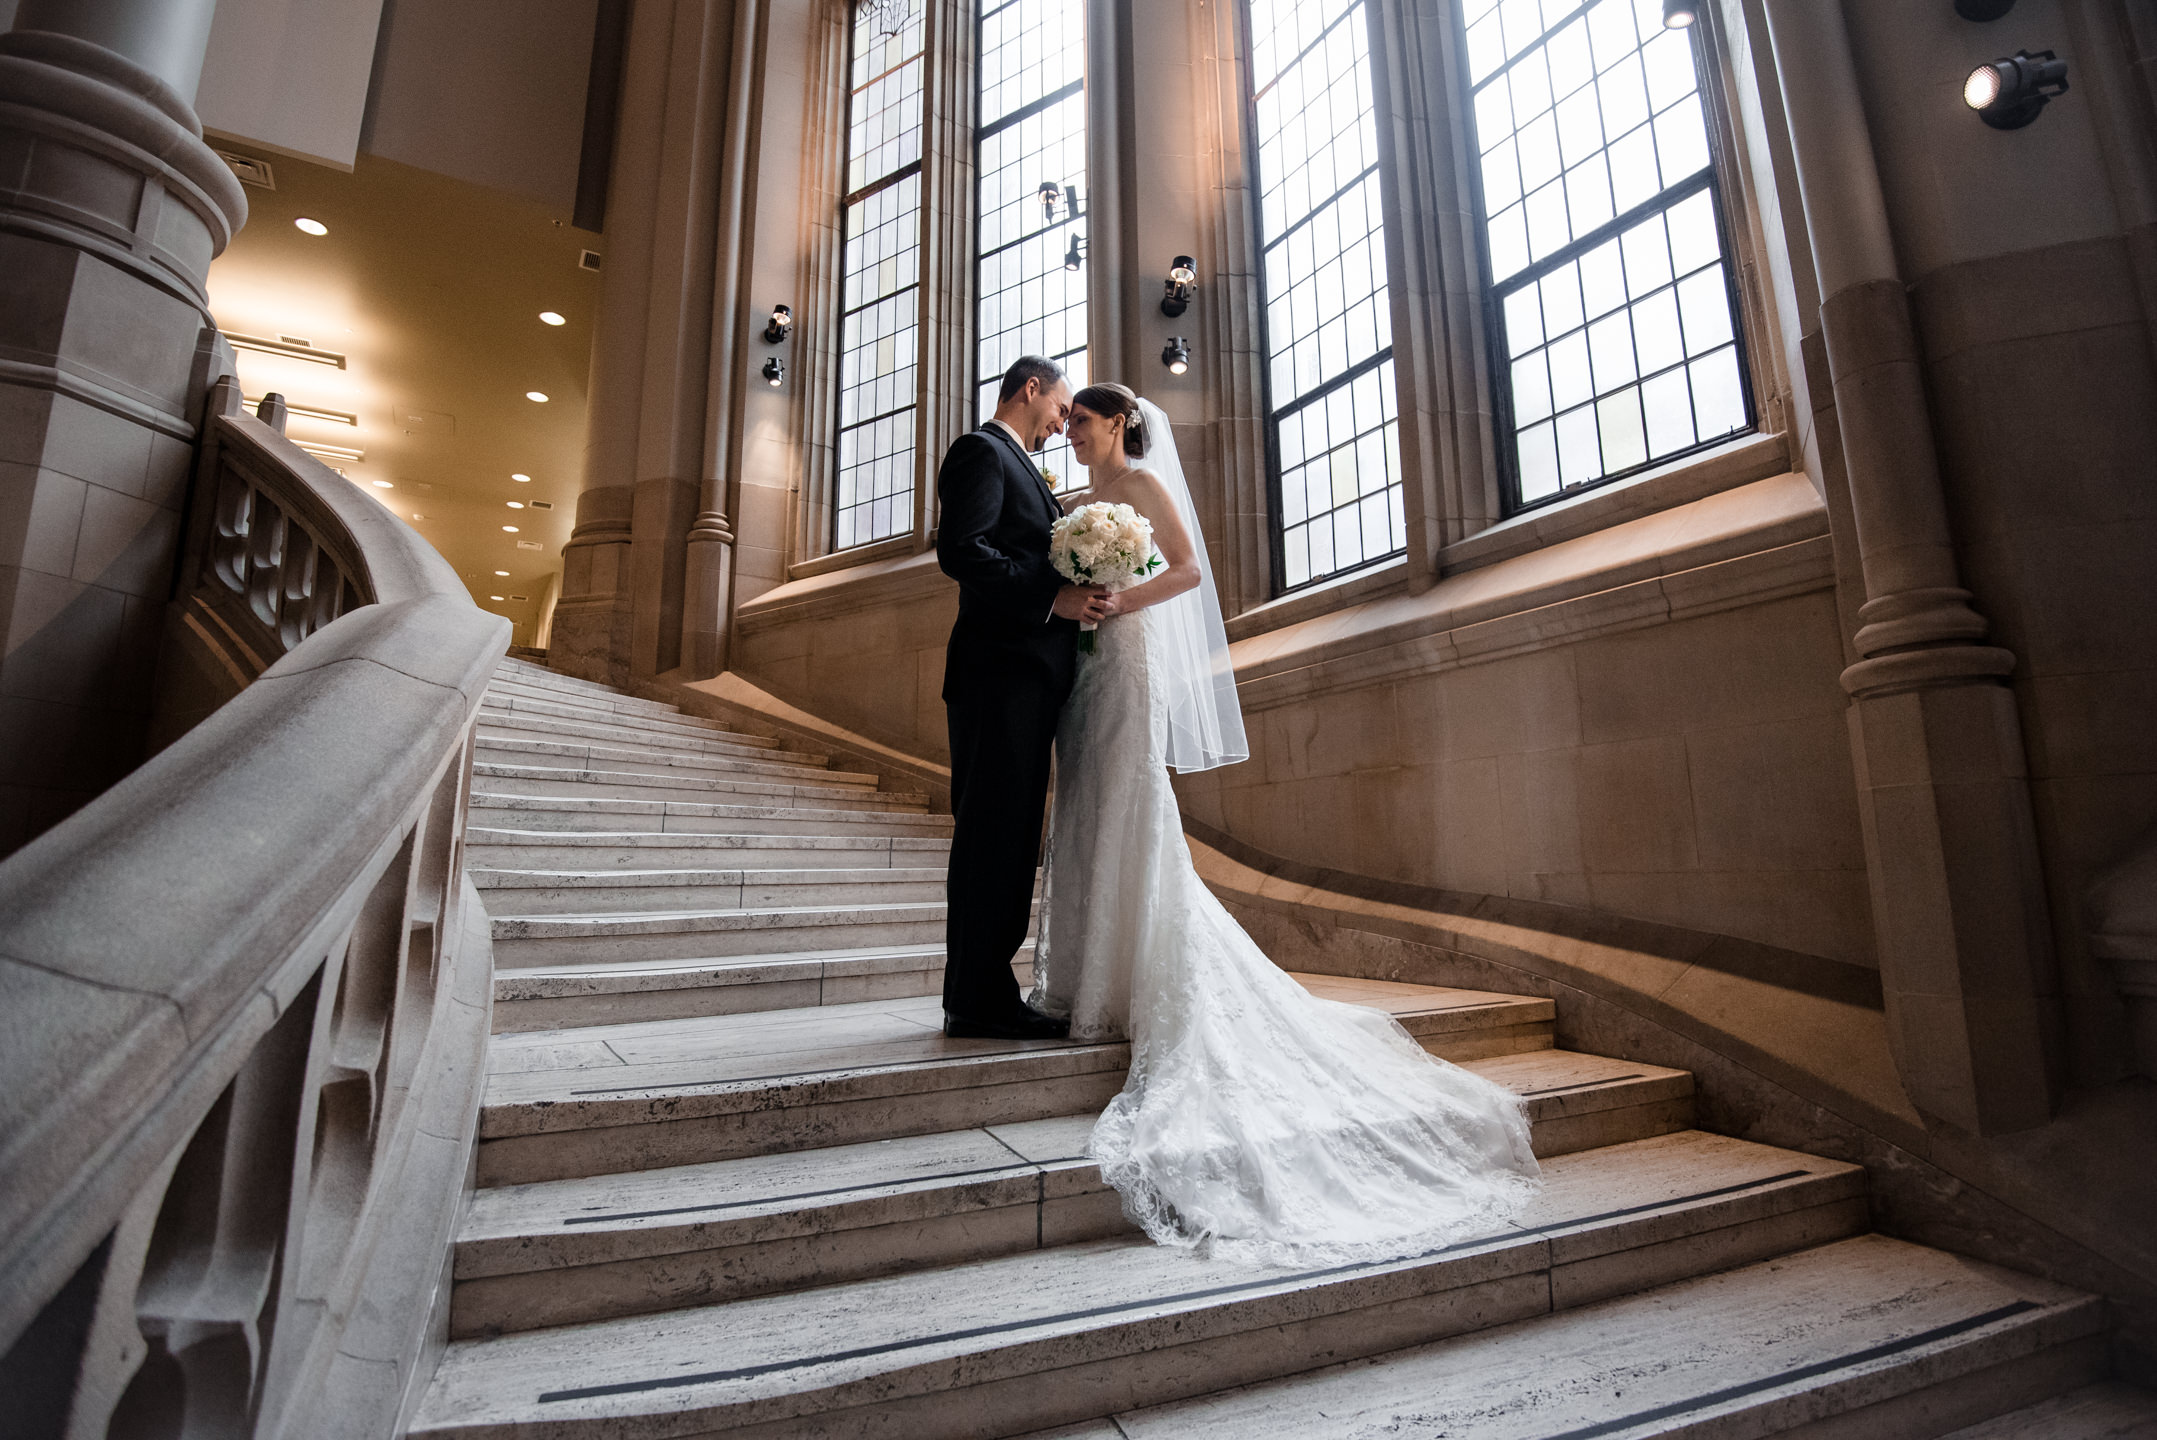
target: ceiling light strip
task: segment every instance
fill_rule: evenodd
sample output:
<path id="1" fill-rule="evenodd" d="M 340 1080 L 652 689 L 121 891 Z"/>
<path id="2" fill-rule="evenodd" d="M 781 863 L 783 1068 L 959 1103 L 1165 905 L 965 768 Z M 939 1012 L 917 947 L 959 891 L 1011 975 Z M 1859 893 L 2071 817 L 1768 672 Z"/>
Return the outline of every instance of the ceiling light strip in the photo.
<path id="1" fill-rule="evenodd" d="M 288 357 L 326 365 L 342 370 L 347 368 L 347 356 L 342 353 L 288 342 L 272 338 L 225 332 L 225 338 L 234 348 Z"/>

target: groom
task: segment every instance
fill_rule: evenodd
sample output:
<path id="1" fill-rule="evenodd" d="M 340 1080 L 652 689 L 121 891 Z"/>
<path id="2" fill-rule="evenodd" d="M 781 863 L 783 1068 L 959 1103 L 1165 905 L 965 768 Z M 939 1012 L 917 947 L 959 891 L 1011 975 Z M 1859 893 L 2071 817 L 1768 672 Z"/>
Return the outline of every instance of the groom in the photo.
<path id="1" fill-rule="evenodd" d="M 1055 362 L 1027 355 L 1005 372 L 993 418 L 953 443 L 939 470 L 938 564 L 960 587 L 959 615 L 949 638 L 943 690 L 951 744 L 954 827 L 947 883 L 947 938 L 943 1002 L 948 1036 L 1029 1039 L 1062 1037 L 1069 1024 L 1033 1011 L 1021 998 L 1010 966 L 1029 929 L 1033 886 L 1058 715 L 1075 682 L 1078 621 L 1102 618 L 1104 591 L 1065 584 L 1049 561 L 1050 534 L 1062 509 L 1031 456 L 1064 427 L 1072 392 Z"/>

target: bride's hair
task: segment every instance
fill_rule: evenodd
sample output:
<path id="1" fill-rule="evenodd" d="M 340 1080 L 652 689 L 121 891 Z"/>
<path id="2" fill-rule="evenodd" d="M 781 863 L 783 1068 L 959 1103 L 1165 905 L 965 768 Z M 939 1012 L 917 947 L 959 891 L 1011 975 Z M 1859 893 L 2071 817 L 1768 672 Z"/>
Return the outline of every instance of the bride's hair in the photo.
<path id="1" fill-rule="evenodd" d="M 1104 418 L 1121 418 L 1126 422 L 1123 437 L 1123 449 L 1128 456 L 1136 458 L 1144 455 L 1151 438 L 1146 432 L 1144 419 L 1138 409 L 1138 398 L 1132 390 L 1120 384 L 1106 382 L 1087 386 L 1074 395 L 1071 402 L 1074 408 L 1083 408 Z"/>

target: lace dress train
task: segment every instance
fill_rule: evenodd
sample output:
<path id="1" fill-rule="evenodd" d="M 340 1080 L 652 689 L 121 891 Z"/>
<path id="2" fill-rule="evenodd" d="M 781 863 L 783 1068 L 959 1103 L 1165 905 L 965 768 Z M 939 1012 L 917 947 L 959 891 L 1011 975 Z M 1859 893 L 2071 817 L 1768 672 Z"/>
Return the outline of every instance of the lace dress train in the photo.
<path id="1" fill-rule="evenodd" d="M 1097 1122 L 1088 1150 L 1132 1217 L 1155 1241 L 1264 1264 L 1350 1263 L 1412 1254 L 1493 1229 L 1533 1194 L 1538 1176 L 1522 1102 L 1507 1090 L 1424 1052 L 1387 1013 L 1313 997 L 1262 953 L 1195 873 L 1164 760 L 1164 721 L 1147 639 L 1152 608 L 1103 622 L 1059 726 L 1057 779 L 1033 1004 L 1071 1021 L 1074 1039 L 1129 1038 L 1133 1055 L 1128 1081 Z"/>

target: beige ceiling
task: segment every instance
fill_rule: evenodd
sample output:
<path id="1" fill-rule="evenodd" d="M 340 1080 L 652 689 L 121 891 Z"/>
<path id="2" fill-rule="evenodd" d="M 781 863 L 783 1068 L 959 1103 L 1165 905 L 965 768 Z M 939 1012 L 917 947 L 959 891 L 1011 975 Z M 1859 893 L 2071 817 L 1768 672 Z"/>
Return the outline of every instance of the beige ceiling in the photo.
<path id="1" fill-rule="evenodd" d="M 562 212 L 522 197 L 362 153 L 352 174 L 212 138 L 221 150 L 258 156 L 272 166 L 276 189 L 247 187 L 251 218 L 209 274 L 213 314 L 227 334 L 298 338 L 347 357 L 345 369 L 241 349 L 237 366 L 248 397 L 280 391 L 291 404 L 356 415 L 357 425 L 294 415 L 286 432 L 295 440 L 362 451 L 360 461 L 326 460 L 434 544 L 464 577 L 477 603 L 515 621 L 518 643 L 529 643 L 581 489 L 590 339 L 600 276 L 578 267 L 581 250 L 604 251 L 600 237 L 570 227 Z M 328 227 L 318 238 L 294 227 L 303 216 Z M 538 316 L 550 309 L 568 323 L 549 327 Z M 511 509 L 511 502 L 552 504 L 552 510 Z M 525 399 L 527 390 L 547 394 L 546 404 Z"/>

